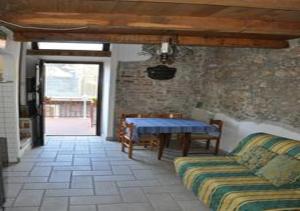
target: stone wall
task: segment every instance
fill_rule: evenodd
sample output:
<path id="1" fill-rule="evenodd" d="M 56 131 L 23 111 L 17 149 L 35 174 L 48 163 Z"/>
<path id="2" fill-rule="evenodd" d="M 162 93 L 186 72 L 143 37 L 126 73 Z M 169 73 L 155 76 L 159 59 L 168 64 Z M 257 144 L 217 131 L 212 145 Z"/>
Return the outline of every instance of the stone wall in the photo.
<path id="1" fill-rule="evenodd" d="M 203 65 L 204 73 L 199 80 L 193 80 L 195 90 L 199 101 L 203 108 L 212 112 L 224 113 L 237 119 L 261 121 L 270 121 L 284 125 L 289 125 L 300 129 L 300 45 L 284 50 L 221 48 L 210 49 Z"/>
<path id="2" fill-rule="evenodd" d="M 177 73 L 174 79 L 167 81 L 156 81 L 148 78 L 145 71 L 147 67 L 159 64 L 156 55 L 149 60 L 140 62 L 120 62 L 117 76 L 115 125 L 117 126 L 121 113 L 150 113 L 173 112 L 181 112 L 189 117 L 194 107 L 202 108 L 215 113 L 223 113 L 237 119 L 261 121 L 273 121 L 281 124 L 299 128 L 300 124 L 300 44 L 284 50 L 223 48 L 208 48 L 200 47 L 180 48 L 184 53 L 178 56 L 176 62 L 173 66 L 177 67 Z M 155 54 L 155 47 L 145 46 L 144 50 L 153 55 Z"/>

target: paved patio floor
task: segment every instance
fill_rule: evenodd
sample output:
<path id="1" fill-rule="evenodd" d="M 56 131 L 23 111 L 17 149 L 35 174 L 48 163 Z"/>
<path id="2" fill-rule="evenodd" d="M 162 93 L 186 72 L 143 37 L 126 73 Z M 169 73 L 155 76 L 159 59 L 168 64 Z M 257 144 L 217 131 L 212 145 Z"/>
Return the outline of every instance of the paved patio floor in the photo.
<path id="1" fill-rule="evenodd" d="M 81 118 L 60 118 L 62 117 L 56 118 L 51 118 L 47 117 L 46 119 L 45 117 L 45 127 L 46 135 L 95 135 L 96 133 L 96 129 L 95 125 L 91 127 L 91 122 L 90 118 L 85 118 L 87 119 Z"/>
<path id="2" fill-rule="evenodd" d="M 21 162 L 4 169 L 5 184 L 7 199 L 5 206 L 9 211 L 209 211 L 192 193 L 184 188 L 180 180 L 175 174 L 172 161 L 177 152 L 168 149 L 164 156 L 162 161 L 157 161 L 157 151 L 141 150 L 134 150 L 134 159 L 128 159 L 127 154 L 120 152 L 120 143 L 105 141 L 99 137 L 49 136 L 45 146 L 28 151 L 23 157 Z"/>

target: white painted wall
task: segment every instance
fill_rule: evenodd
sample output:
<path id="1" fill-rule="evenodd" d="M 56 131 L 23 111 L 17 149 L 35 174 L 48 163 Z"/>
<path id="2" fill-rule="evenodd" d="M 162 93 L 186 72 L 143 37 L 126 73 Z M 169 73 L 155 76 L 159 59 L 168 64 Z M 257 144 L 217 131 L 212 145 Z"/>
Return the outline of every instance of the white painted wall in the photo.
<path id="1" fill-rule="evenodd" d="M 16 95 L 15 82 L 0 82 L 0 137 L 6 138 L 7 143 L 8 161 L 12 163 L 17 162 L 20 156 L 20 140 L 19 131 L 18 104 L 16 100 Z"/>
<path id="2" fill-rule="evenodd" d="M 138 61 L 145 61 L 151 58 L 151 56 L 149 55 L 142 54 L 142 46 L 144 45 L 136 44 L 112 44 L 116 52 L 117 50 L 117 60 L 120 61 L 126 62 L 133 61 L 131 62 Z"/>
<path id="3" fill-rule="evenodd" d="M 111 85 L 112 81 L 112 78 L 115 70 L 111 68 L 111 60 L 109 61 L 104 63 L 103 83 L 102 102 L 102 114 L 101 123 L 102 129 L 101 127 L 102 135 L 105 139 L 109 137 L 110 137 L 110 116 L 111 118 L 113 112 L 113 108 L 111 107 L 112 89 Z"/>
<path id="4" fill-rule="evenodd" d="M 108 102 L 104 102 L 108 107 L 106 115 L 103 121 L 107 120 L 108 121 L 102 124 L 107 126 L 105 131 L 107 131 L 106 137 L 110 139 L 114 138 L 114 117 L 115 99 L 115 95 L 117 75 L 118 66 L 119 62 L 140 61 L 145 61 L 151 58 L 149 57 L 151 56 L 141 54 L 142 50 L 142 45 L 128 44 L 112 44 L 111 47 L 112 54 L 110 64 L 110 74 L 108 79 L 107 77 L 107 81 L 109 81 L 109 90 L 108 95 L 109 93 Z"/>
<path id="5" fill-rule="evenodd" d="M 9 158 L 9 162 L 17 162 L 20 156 L 20 150 L 19 123 L 18 100 L 18 83 L 20 52 L 20 42 L 13 42 L 12 32 L 2 27 L 0 28 L 7 33 L 8 37 L 6 45 L 6 48 L 0 51 L 0 55 L 4 57 L 4 78 L 3 76 L 5 82 L 1 82 L 0 85 L 1 94 L 0 101 L 0 105 L 2 112 L 0 126 L 2 128 L 0 136 L 7 138 L 8 154 Z"/>
<path id="6" fill-rule="evenodd" d="M 257 132 L 263 132 L 273 134 L 279 136 L 286 137 L 291 139 L 300 140 L 300 129 L 292 128 L 288 126 L 283 125 L 279 125 L 274 122 L 265 122 L 243 121 L 239 121 L 232 118 L 223 114 L 216 114 L 215 117 L 216 119 L 220 119 L 224 121 L 224 130 L 221 144 L 221 148 L 227 151 L 231 151 L 237 144 L 240 140 L 250 134 Z"/>
<path id="7" fill-rule="evenodd" d="M 6 48 L 0 50 L 0 54 L 4 57 L 4 80 L 9 81 L 14 81 L 18 79 L 19 62 L 20 50 L 20 43 L 18 42 L 13 41 L 13 36 L 12 32 L 0 26 L 0 29 L 4 31 L 5 31 L 8 36 L 8 38 L 6 44 Z"/>
<path id="8" fill-rule="evenodd" d="M 200 109 L 194 109 L 191 117 L 199 120 L 208 121 L 209 118 L 219 119 L 224 122 L 224 126 L 221 141 L 220 148 L 228 152 L 232 151 L 236 146 L 239 142 L 241 140 L 248 135 L 254 133 L 259 132 L 263 132 L 272 134 L 293 139 L 300 141 L 300 129 L 290 127 L 286 125 L 280 125 L 275 122 L 266 122 L 244 121 L 240 121 L 221 113 L 213 114 L 204 110 Z"/>

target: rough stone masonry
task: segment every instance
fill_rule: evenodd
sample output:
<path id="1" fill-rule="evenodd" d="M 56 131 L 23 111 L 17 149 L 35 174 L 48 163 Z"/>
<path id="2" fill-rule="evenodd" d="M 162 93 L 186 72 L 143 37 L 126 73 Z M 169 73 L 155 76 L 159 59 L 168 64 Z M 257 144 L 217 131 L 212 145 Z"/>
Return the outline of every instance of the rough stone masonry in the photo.
<path id="1" fill-rule="evenodd" d="M 293 46 L 288 49 L 281 49 L 277 50 L 267 49 L 232 48 L 181 47 L 175 63 L 171 66 L 177 67 L 177 73 L 174 79 L 166 81 L 158 81 L 148 78 L 145 69 L 150 66 L 158 65 L 159 61 L 155 53 L 158 46 L 144 46 L 144 51 L 152 55 L 150 60 L 138 62 L 123 62 L 119 63 L 117 79 L 115 127 L 122 112 L 123 113 L 151 113 L 180 112 L 189 117 L 194 107 L 201 107 L 213 113 L 223 113 L 240 120 L 270 121 L 298 128 L 300 127 L 300 45 L 298 39 Z"/>

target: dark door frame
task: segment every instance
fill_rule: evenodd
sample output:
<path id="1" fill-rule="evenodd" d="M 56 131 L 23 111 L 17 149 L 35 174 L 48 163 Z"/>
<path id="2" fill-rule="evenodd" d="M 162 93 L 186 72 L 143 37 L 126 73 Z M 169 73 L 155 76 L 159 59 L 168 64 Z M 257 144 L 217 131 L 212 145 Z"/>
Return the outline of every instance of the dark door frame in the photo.
<path id="1" fill-rule="evenodd" d="M 103 79 L 104 73 L 103 75 L 104 70 L 104 66 L 103 62 L 99 62 L 79 61 L 71 61 L 61 60 L 63 61 L 55 60 L 42 60 L 44 64 L 48 63 L 57 64 L 90 64 L 99 65 L 98 79 L 97 96 L 97 100 L 96 119 L 96 136 L 101 136 L 102 130 L 101 124 L 102 116 L 102 109 L 103 89 Z M 43 118 L 45 118 L 45 115 L 43 115 Z M 77 135 L 75 136 L 79 136 L 81 135 Z M 81 136 L 85 136 L 87 135 L 83 135 Z M 45 133 L 45 131 L 42 132 Z"/>
<path id="2" fill-rule="evenodd" d="M 101 131 L 102 127 L 101 121 L 102 119 L 102 109 L 103 95 L 103 81 L 104 71 L 104 67 L 103 63 L 99 63 L 98 83 L 97 98 L 97 103 L 96 116 L 97 114 L 96 121 L 96 136 L 101 136 L 102 130 Z"/>
<path id="3" fill-rule="evenodd" d="M 35 89 L 36 97 L 33 99 L 37 102 L 35 102 L 35 109 L 36 111 L 34 116 L 33 127 L 36 131 L 36 132 L 33 138 L 33 146 L 35 147 L 44 145 L 44 117 L 44 105 L 43 107 L 44 96 L 45 88 L 44 90 L 45 81 L 45 77 L 44 60 L 39 60 L 39 62 L 36 67 L 36 85 Z"/>

